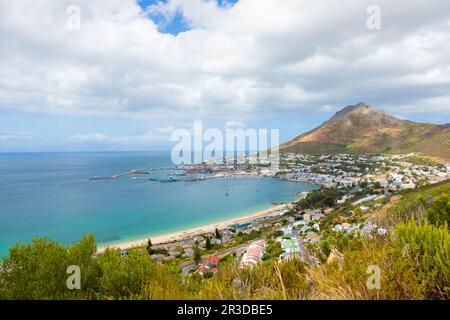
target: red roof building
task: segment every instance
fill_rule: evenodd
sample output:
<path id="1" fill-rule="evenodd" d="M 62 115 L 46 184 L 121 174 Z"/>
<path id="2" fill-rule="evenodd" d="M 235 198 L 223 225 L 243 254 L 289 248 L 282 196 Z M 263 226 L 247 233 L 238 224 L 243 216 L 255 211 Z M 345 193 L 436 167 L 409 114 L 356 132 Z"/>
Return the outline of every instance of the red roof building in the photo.
<path id="1" fill-rule="evenodd" d="M 219 257 L 215 256 L 208 256 L 208 264 L 211 266 L 215 266 L 219 263 L 220 259 Z"/>

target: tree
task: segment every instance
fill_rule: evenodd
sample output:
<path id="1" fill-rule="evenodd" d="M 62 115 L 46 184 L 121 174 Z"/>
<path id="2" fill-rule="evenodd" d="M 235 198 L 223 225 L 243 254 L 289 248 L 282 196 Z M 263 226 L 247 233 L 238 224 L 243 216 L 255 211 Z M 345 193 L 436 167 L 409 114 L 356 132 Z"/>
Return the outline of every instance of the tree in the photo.
<path id="1" fill-rule="evenodd" d="M 218 239 L 222 239 L 222 236 L 218 229 L 216 227 L 215 232 L 215 237 Z"/>
<path id="2" fill-rule="evenodd" d="M 201 261 L 202 255 L 201 256 L 201 251 L 198 246 L 197 244 L 195 247 L 194 245 L 194 260 L 198 265 Z"/>
<path id="3" fill-rule="evenodd" d="M 330 189 L 326 189 L 314 190 L 308 194 L 306 198 L 304 198 L 297 202 L 296 206 L 296 210 L 301 211 L 314 208 L 332 207 L 335 205 L 337 200 L 342 197 L 343 193 L 336 189 L 332 188 Z"/>
<path id="4" fill-rule="evenodd" d="M 359 186 L 364 189 L 368 187 L 369 184 L 367 180 L 365 180 L 359 183 L 361 184 Z"/>
<path id="5" fill-rule="evenodd" d="M 134 248 L 129 250 L 127 255 L 122 257 L 119 249 L 108 249 L 101 255 L 97 257 L 98 262 L 101 268 L 102 274 L 101 279 L 102 291 L 107 297 L 111 297 L 115 299 L 126 299 L 140 294 L 143 288 L 153 279 L 157 276 L 156 271 L 156 266 L 148 254 L 141 254 L 141 248 Z"/>
<path id="6" fill-rule="evenodd" d="M 205 246 L 207 250 L 211 250 L 212 246 L 211 244 L 211 240 L 209 236 L 206 236 L 205 239 Z"/>
<path id="7" fill-rule="evenodd" d="M 91 297 L 92 292 L 96 291 L 100 285 L 99 281 L 101 272 L 97 260 L 91 257 L 97 251 L 93 234 L 82 238 L 80 242 L 68 247 L 46 238 L 36 238 L 29 244 L 19 244 L 11 248 L 8 256 L 4 258 L 0 266 L 0 284 L 5 290 L 0 287 L 0 297 L 7 299 L 45 299 L 86 299 Z M 81 290 L 69 290 L 67 284 L 69 266 L 78 266 L 81 274 Z"/>

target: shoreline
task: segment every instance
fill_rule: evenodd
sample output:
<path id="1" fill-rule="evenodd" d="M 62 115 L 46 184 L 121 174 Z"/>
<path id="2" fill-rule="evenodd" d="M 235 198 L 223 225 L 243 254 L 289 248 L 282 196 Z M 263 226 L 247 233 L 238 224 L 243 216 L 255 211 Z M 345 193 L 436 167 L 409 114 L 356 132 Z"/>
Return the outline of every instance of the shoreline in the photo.
<path id="1" fill-rule="evenodd" d="M 293 203 L 305 197 L 308 192 L 301 192 L 298 200 L 281 204 L 273 205 L 269 208 L 250 213 L 242 216 L 231 218 L 208 224 L 168 233 L 151 236 L 135 240 L 131 240 L 103 246 L 97 248 L 97 254 L 103 253 L 108 248 L 112 248 L 124 250 L 147 244 L 149 237 L 154 245 L 178 241 L 207 233 L 214 232 L 216 228 L 219 230 L 227 229 L 232 225 L 238 223 L 249 222 L 256 219 L 270 216 L 289 207 Z"/>

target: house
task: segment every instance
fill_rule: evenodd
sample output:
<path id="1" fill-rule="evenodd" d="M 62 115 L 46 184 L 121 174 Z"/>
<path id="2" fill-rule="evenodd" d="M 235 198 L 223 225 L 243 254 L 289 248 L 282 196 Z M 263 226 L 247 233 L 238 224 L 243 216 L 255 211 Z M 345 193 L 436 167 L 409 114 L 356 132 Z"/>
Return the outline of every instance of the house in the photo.
<path id="1" fill-rule="evenodd" d="M 287 220 L 290 224 L 291 223 L 295 222 L 295 218 L 293 217 L 288 217 Z"/>
<path id="2" fill-rule="evenodd" d="M 217 273 L 218 269 L 217 267 L 212 267 L 204 264 L 200 264 L 197 271 L 200 275 L 204 276 L 205 273 L 210 272 L 214 274 Z"/>
<path id="3" fill-rule="evenodd" d="M 184 251 L 184 256 L 189 257 L 194 255 L 194 250 L 191 248 L 186 248 Z"/>
<path id="4" fill-rule="evenodd" d="M 208 261 L 208 265 L 211 267 L 213 266 L 217 266 L 220 260 L 220 258 L 216 256 L 208 256 L 207 261 Z"/>
<path id="5" fill-rule="evenodd" d="M 386 195 L 380 195 L 373 200 L 377 201 L 375 200 L 381 200 L 386 198 Z"/>
<path id="6" fill-rule="evenodd" d="M 246 228 L 252 225 L 251 224 L 250 222 L 247 223 L 238 223 L 231 225 L 231 228 L 236 229 L 236 230 Z"/>
<path id="7" fill-rule="evenodd" d="M 315 221 L 320 219 L 325 216 L 321 212 L 321 210 L 314 210 L 312 211 L 307 212 L 303 215 L 303 219 L 307 221 Z"/>
<path id="8" fill-rule="evenodd" d="M 315 243 L 319 241 L 320 239 L 320 235 L 316 233 L 308 233 L 310 234 L 306 235 L 305 240 L 311 243 Z"/>
<path id="9" fill-rule="evenodd" d="M 351 205 L 355 206 L 364 202 L 367 202 L 373 200 L 379 196 L 377 195 L 370 195 L 353 202 L 353 204 Z"/>
<path id="10" fill-rule="evenodd" d="M 292 228 L 296 228 L 300 226 L 304 226 L 307 222 L 303 220 L 298 220 L 300 221 L 296 221 L 292 224 Z"/>
<path id="11" fill-rule="evenodd" d="M 247 267 L 251 268 L 262 261 L 262 258 L 266 245 L 265 241 L 261 240 L 259 240 L 250 244 L 243 256 L 241 262 L 241 267 Z"/>
<path id="12" fill-rule="evenodd" d="M 205 273 L 210 271 L 210 268 L 206 265 L 204 265 L 200 264 L 197 271 L 198 271 L 199 274 L 203 276 L 204 274 Z"/>
<path id="13" fill-rule="evenodd" d="M 177 257 L 181 256 L 181 252 L 177 250 L 172 250 L 174 251 L 170 251 L 168 252 L 169 256 L 173 257 Z"/>
<path id="14" fill-rule="evenodd" d="M 232 235 L 222 235 L 221 243 L 224 244 L 225 244 L 231 241 L 232 239 Z"/>
<path id="15" fill-rule="evenodd" d="M 284 251 L 286 257 L 293 254 L 297 254 L 300 253 L 300 249 L 296 238 L 293 238 L 289 239 L 281 239 L 281 246 Z"/>
<path id="16" fill-rule="evenodd" d="M 154 254 L 150 256 L 151 258 L 152 259 L 156 261 L 156 260 L 160 260 L 166 257 L 165 255 L 161 254 Z"/>
<path id="17" fill-rule="evenodd" d="M 408 183 L 402 183 L 400 186 L 401 189 L 413 189 L 417 186 L 414 183 L 410 182 Z"/>

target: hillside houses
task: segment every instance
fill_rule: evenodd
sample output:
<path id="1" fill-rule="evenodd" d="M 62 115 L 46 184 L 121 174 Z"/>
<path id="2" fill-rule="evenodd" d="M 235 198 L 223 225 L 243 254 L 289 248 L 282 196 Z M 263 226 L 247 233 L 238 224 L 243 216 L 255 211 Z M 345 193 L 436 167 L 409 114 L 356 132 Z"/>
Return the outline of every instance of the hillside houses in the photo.
<path id="1" fill-rule="evenodd" d="M 437 183 L 450 178 L 450 164 L 438 165 L 433 166 L 427 165 L 419 165 L 405 161 L 412 155 L 399 155 L 390 157 L 384 156 L 363 156 L 344 154 L 318 156 L 295 154 L 287 154 L 282 157 L 283 169 L 279 171 L 278 175 L 280 178 L 292 181 L 298 181 L 319 184 L 329 187 L 346 188 L 354 187 L 365 181 L 376 183 L 382 188 L 386 188 L 398 190 L 415 188 L 419 182 Z"/>

